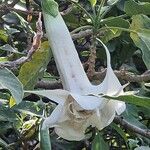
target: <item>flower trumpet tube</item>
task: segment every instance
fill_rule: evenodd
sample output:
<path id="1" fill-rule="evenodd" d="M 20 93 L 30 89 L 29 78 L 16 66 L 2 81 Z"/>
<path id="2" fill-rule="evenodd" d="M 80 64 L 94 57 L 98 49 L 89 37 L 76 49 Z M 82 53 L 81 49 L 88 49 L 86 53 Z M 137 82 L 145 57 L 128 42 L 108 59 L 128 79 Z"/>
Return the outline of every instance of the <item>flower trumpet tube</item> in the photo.
<path id="1" fill-rule="evenodd" d="M 107 60 L 107 70 L 106 75 L 103 81 L 100 85 L 92 85 L 89 80 L 84 70 L 72 40 L 69 32 L 64 21 L 59 13 L 57 3 L 51 0 L 43 0 L 43 11 L 44 21 L 49 42 L 55 59 L 59 74 L 63 84 L 63 89 L 51 90 L 33 91 L 29 91 L 35 94 L 45 96 L 54 101 L 58 104 L 54 110 L 49 117 L 47 117 L 43 123 L 43 129 L 47 128 L 54 127 L 56 134 L 65 139 L 70 140 L 74 140 L 78 141 L 85 138 L 85 130 L 90 126 L 96 127 L 100 130 L 109 125 L 113 120 L 116 113 L 121 114 L 125 109 L 125 103 L 104 98 L 103 95 L 113 96 L 117 96 L 123 94 L 123 90 L 124 86 L 122 86 L 117 78 L 113 72 L 110 62 L 110 55 L 108 50 L 106 46 L 99 40 L 98 40 L 106 50 Z M 52 10 L 56 9 L 55 14 Z M 49 7 L 46 6 L 50 3 Z"/>

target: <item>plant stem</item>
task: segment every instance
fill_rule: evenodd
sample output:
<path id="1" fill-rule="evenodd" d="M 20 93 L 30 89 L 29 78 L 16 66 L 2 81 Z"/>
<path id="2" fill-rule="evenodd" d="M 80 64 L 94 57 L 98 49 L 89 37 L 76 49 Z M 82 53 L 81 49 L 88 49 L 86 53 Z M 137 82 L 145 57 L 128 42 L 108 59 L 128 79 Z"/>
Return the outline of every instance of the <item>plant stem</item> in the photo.
<path id="1" fill-rule="evenodd" d="M 105 3 L 105 0 L 101 0 L 101 1 L 98 11 L 97 15 L 95 19 L 94 25 L 97 31 L 98 27 L 99 29 L 99 24 L 100 20 L 101 10 Z"/>
<path id="2" fill-rule="evenodd" d="M 93 27 L 90 25 L 85 25 L 87 26 L 82 26 L 75 29 L 70 33 L 73 34 L 80 31 L 80 30 L 91 29 Z"/>

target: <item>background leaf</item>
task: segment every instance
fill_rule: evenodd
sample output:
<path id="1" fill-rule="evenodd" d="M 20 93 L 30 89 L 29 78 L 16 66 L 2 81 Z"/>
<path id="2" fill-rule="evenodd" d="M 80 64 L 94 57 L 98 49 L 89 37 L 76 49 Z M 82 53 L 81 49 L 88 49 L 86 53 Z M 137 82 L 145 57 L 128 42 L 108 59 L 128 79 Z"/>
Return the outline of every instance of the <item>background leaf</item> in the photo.
<path id="1" fill-rule="evenodd" d="M 40 132 L 40 148 L 43 150 L 51 150 L 51 144 L 49 132 L 49 129 L 44 129 L 46 130 L 41 129 Z"/>
<path id="2" fill-rule="evenodd" d="M 138 106 L 147 107 L 145 108 L 150 108 L 150 98 L 146 97 L 144 97 L 133 95 L 125 95 L 116 97 L 103 96 L 110 99 L 118 100 L 133 104 Z"/>
<path id="3" fill-rule="evenodd" d="M 44 72 L 46 68 L 48 63 L 50 60 L 52 56 L 52 54 L 50 50 L 50 48 L 47 41 L 42 43 L 41 42 L 41 46 L 34 54 L 31 61 L 27 62 L 24 64 L 22 66 L 20 70 L 18 78 L 19 78 L 19 79 L 22 83 L 24 87 L 24 89 L 28 89 L 29 90 L 33 89 L 38 80 L 38 79 L 42 77 Z"/>
<path id="4" fill-rule="evenodd" d="M 124 9 L 127 14 L 128 15 L 132 16 L 133 15 L 141 14 L 150 15 L 150 3 L 146 2 L 140 3 L 141 2 L 138 3 L 133 0 L 128 0 L 130 1 L 126 1 L 125 4 L 125 8 Z"/>
<path id="5" fill-rule="evenodd" d="M 11 93 L 17 104 L 18 104 L 22 101 L 24 93 L 22 84 L 21 83 L 15 75 L 9 70 L 5 68 L 1 68 L 0 71 L 0 88 L 3 89 L 8 89 Z"/>
<path id="6" fill-rule="evenodd" d="M 89 0 L 91 4 L 92 8 L 93 7 L 96 5 L 97 1 L 98 0 Z"/>
<path id="7" fill-rule="evenodd" d="M 95 137 L 92 143 L 92 150 L 109 150 L 109 146 L 108 145 L 104 140 L 100 132 L 97 132 Z"/>
<path id="8" fill-rule="evenodd" d="M 150 30 L 147 29 L 150 29 L 150 20 L 147 16 L 141 15 L 137 15 L 132 17 L 132 23 L 130 27 L 130 29 L 137 31 L 136 32 L 136 33 L 131 32 L 130 35 L 136 46 L 140 48 L 141 49 L 143 54 L 142 57 L 145 64 L 148 69 L 150 69 L 150 41 L 149 39 L 150 35 Z"/>

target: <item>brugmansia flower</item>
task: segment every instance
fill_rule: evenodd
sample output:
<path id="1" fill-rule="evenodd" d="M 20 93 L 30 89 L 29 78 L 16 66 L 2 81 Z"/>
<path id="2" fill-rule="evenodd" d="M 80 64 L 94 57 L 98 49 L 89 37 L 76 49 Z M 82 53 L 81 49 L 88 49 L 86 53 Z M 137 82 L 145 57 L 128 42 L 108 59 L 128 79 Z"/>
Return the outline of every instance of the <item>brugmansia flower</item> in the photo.
<path id="1" fill-rule="evenodd" d="M 61 137 L 68 140 L 74 140 L 78 141 L 85 138 L 85 131 L 89 126 L 96 127 L 100 130 L 109 125 L 113 120 L 116 113 L 119 115 L 125 110 L 125 103 L 120 101 L 114 101 L 103 97 L 104 95 L 113 96 L 117 96 L 123 94 L 123 90 L 124 86 L 121 85 L 114 73 L 111 67 L 110 60 L 110 55 L 108 50 L 106 46 L 99 40 L 105 49 L 107 57 L 107 70 L 106 75 L 103 81 L 100 85 L 92 85 L 89 80 L 84 70 L 72 40 L 69 32 L 58 10 L 55 14 L 50 13 L 44 9 L 43 12 L 45 25 L 48 38 L 55 60 L 64 89 L 51 90 L 33 91 L 31 92 L 33 93 L 48 97 L 50 99 L 58 103 L 58 104 L 52 113 L 43 123 L 43 129 L 47 128 L 54 127 L 55 132 Z"/>

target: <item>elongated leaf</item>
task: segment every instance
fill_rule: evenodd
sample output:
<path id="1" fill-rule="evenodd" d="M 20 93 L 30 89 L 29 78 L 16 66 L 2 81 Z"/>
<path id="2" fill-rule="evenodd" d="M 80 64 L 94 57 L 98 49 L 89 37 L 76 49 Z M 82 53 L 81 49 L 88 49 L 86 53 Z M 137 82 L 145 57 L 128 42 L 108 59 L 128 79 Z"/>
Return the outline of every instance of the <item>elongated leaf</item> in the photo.
<path id="1" fill-rule="evenodd" d="M 17 104 L 18 104 L 22 101 L 24 93 L 22 84 L 21 83 L 15 75 L 9 70 L 5 68 L 1 68 L 0 71 L 0 88 L 3 89 L 8 89 L 11 93 Z"/>
<path id="2" fill-rule="evenodd" d="M 126 1 L 125 4 L 125 8 L 124 9 L 127 14 L 131 16 L 134 15 L 141 14 L 150 15 L 150 3 L 147 2 L 143 3 L 145 2 L 141 3 L 137 3 L 133 0 L 128 0 L 130 1 Z"/>
<path id="3" fill-rule="evenodd" d="M 141 15 L 137 15 L 132 17 L 132 23 L 130 27 L 131 29 L 136 31 L 137 32 L 133 32 L 132 31 L 130 35 L 136 46 L 140 48 L 142 51 L 143 55 L 142 57 L 145 64 L 148 69 L 150 69 L 150 42 L 149 37 L 150 39 L 150 20 L 147 16 Z"/>
<path id="4" fill-rule="evenodd" d="M 4 146 L 2 147 L 5 148 L 9 145 L 4 141 L 4 140 L 0 138 L 0 145 Z"/>
<path id="5" fill-rule="evenodd" d="M 111 123 L 111 127 L 115 130 L 116 130 L 119 135 L 123 138 L 128 149 L 129 149 L 128 142 L 127 144 L 128 140 L 126 134 L 122 129 L 123 128 L 121 128 L 114 123 Z"/>
<path id="6" fill-rule="evenodd" d="M 49 130 L 47 129 L 43 130 L 42 128 L 40 131 L 40 146 L 41 150 L 51 150 L 51 143 L 50 139 Z"/>
<path id="7" fill-rule="evenodd" d="M 95 137 L 92 143 L 92 150 L 109 150 L 108 144 L 105 142 L 102 136 L 99 132 L 97 132 Z"/>
<path id="8" fill-rule="evenodd" d="M 48 63 L 50 60 L 52 56 L 52 54 L 49 47 L 47 40 L 46 42 L 41 43 L 41 46 L 34 54 L 31 61 L 29 62 L 27 62 L 23 65 L 22 66 L 20 70 L 18 78 L 19 78 L 19 79 L 22 83 L 24 87 L 24 89 L 28 89 L 29 90 L 33 89 L 37 81 L 41 76 L 42 78 L 43 72 L 44 72 L 46 68 Z"/>
<path id="9" fill-rule="evenodd" d="M 124 140 L 126 144 L 127 145 L 128 138 L 127 140 L 126 134 L 123 130 L 114 123 L 111 123 L 111 127 L 117 131 L 121 136 Z"/>
<path id="10" fill-rule="evenodd" d="M 105 97 L 110 99 L 123 101 L 129 103 L 139 106 L 146 107 L 146 108 L 150 108 L 150 98 L 146 97 L 142 97 L 134 95 L 122 95 L 124 96 L 113 97 L 105 96 Z"/>

